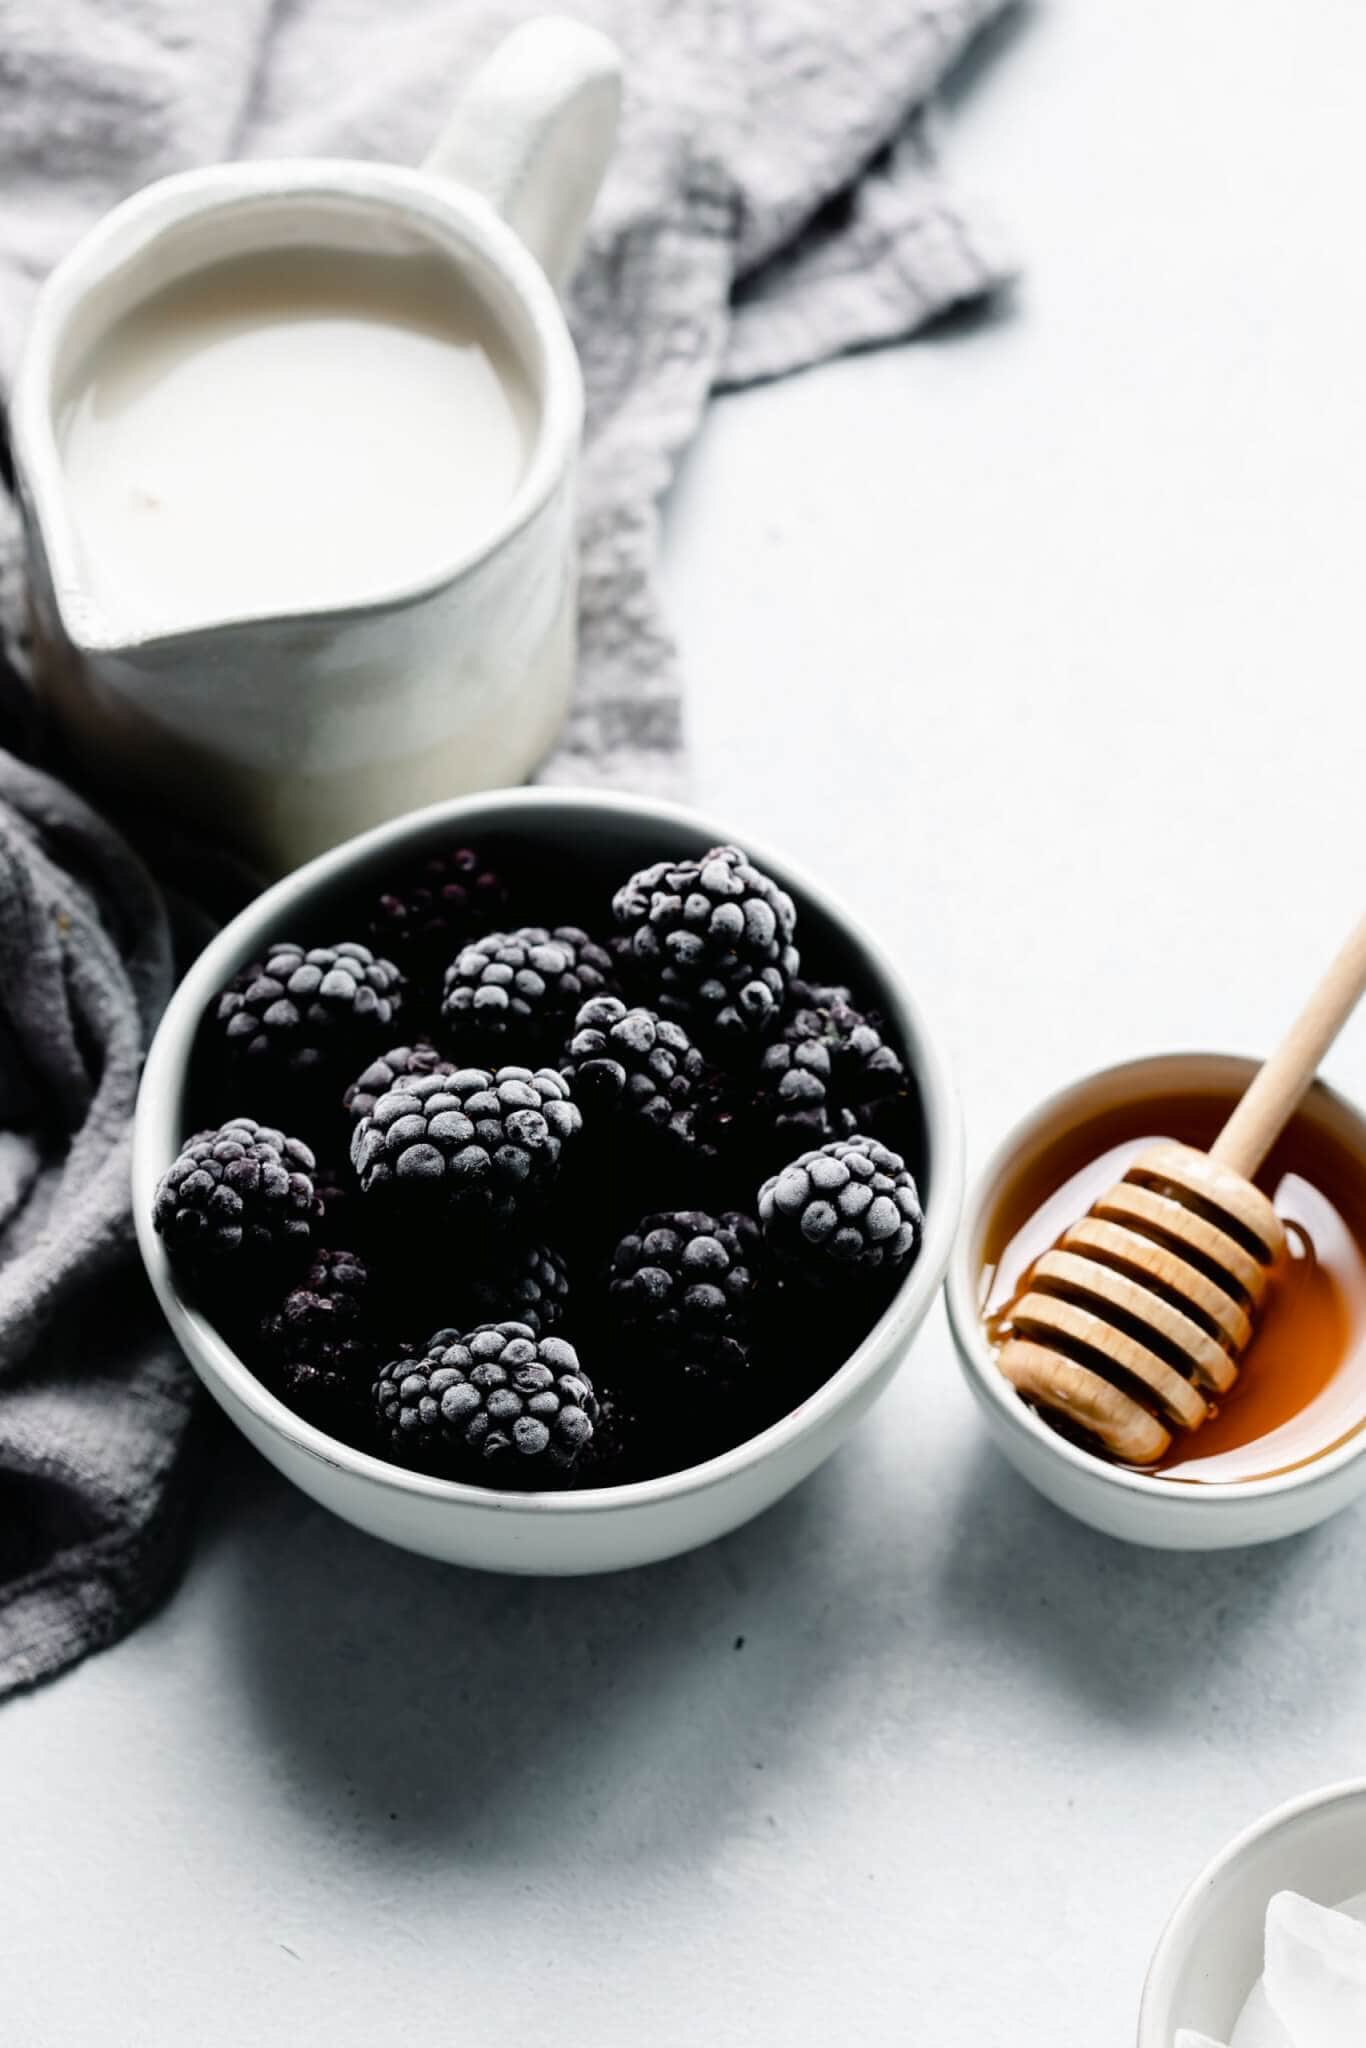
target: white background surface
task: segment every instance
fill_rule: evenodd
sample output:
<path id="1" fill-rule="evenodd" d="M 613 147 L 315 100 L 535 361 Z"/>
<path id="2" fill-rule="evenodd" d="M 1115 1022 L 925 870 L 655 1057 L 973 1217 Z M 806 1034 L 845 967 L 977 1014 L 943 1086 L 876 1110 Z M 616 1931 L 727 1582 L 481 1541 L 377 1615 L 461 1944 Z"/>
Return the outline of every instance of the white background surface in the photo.
<path id="1" fill-rule="evenodd" d="M 1366 1766 L 1366 1511 L 1267 1552 L 1194 1559 L 1126 1551 L 1057 1516 L 986 1450 L 937 1311 L 893 1392 L 830 1467 L 761 1523 L 699 1556 L 606 1583 L 489 1582 L 405 1559 L 329 1521 L 239 1449 L 215 1479 L 186 1581 L 162 1616 L 123 1646 L 0 1715 L 0 2042 L 7 2048 L 374 2042 L 890 2048 L 1098 2048 L 1131 2040 L 1144 1964 L 1169 1906 L 1206 1855 L 1269 1803 Z M 1028 273 L 1013 310 L 969 328 L 719 404 L 669 509 L 669 590 L 689 664 L 701 803 L 819 868 L 901 951 L 956 1060 L 974 1160 L 1037 1097 L 1088 1065 L 1181 1044 L 1263 1049 L 1359 907 L 1366 866 L 1366 701 L 1361 684 L 1366 268 L 1360 258 L 1366 15 L 1353 0 L 1156 0 L 1129 10 L 1055 0 L 1001 38 L 951 122 L 951 157 L 1007 220 Z M 1366 1096 L 1366 1017 L 1330 1062 L 1339 1085 Z"/>

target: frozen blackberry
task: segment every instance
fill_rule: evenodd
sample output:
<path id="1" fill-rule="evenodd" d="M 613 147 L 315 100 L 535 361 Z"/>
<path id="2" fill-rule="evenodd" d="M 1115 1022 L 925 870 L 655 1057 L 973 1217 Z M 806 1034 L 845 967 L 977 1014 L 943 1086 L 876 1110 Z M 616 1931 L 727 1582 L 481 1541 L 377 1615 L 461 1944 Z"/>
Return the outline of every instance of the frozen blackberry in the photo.
<path id="1" fill-rule="evenodd" d="M 764 1049 L 760 1069 L 760 1108 L 768 1127 L 779 1135 L 816 1144 L 867 1129 L 868 1111 L 906 1090 L 906 1069 L 894 1049 L 885 1042 L 876 1023 L 854 1007 L 848 988 L 820 987 L 798 982 L 790 990 L 790 1011 L 776 1039 Z"/>
<path id="2" fill-rule="evenodd" d="M 615 978 L 609 953 L 576 927 L 528 927 L 489 935 L 463 948 L 446 970 L 442 1013 L 444 1023 L 462 1057 L 490 1056 L 501 1051 L 551 1051 L 561 1042 L 570 1019 L 587 998 L 610 989 Z"/>
<path id="3" fill-rule="evenodd" d="M 564 1318 L 569 1292 L 567 1264 L 558 1252 L 544 1243 L 530 1242 L 496 1249 L 490 1259 L 462 1281 L 459 1291 L 472 1323 L 496 1322 L 510 1319 L 526 1325 L 537 1338 L 552 1333 Z"/>
<path id="4" fill-rule="evenodd" d="M 525 1323 L 505 1321 L 482 1326 L 466 1335 L 447 1329 L 434 1334 L 421 1357 L 402 1357 L 383 1367 L 373 1385 L 374 1410 L 385 1442 L 402 1462 L 490 1485 L 561 1486 L 591 1444 L 599 1407 L 591 1384 L 572 1346 L 555 1336 L 537 1338 Z"/>
<path id="5" fill-rule="evenodd" d="M 580 1133 L 583 1121 L 563 1079 L 552 1070 L 508 1066 L 492 1071 L 470 1068 L 406 1081 L 380 1097 L 353 1128 L 351 1158 L 365 1196 L 406 1197 L 429 1215 L 446 1207 L 471 1218 L 504 1221 L 549 1189 L 559 1171 L 563 1147 Z"/>
<path id="6" fill-rule="evenodd" d="M 220 1038 L 238 1066 L 274 1080 L 314 1081 L 355 1071 L 367 1054 L 390 1036 L 402 1005 L 402 977 L 397 966 L 357 942 L 310 948 L 283 942 L 237 976 L 219 998 L 215 1019 Z"/>
<path id="7" fill-rule="evenodd" d="M 694 861 L 660 862 L 634 875 L 614 896 L 614 916 L 629 938 L 632 969 L 655 993 L 658 1007 L 668 1015 L 683 1018 L 700 1034 L 730 1038 L 766 1034 L 777 1023 L 789 982 L 800 964 L 793 943 L 795 912 L 791 898 L 751 864 L 740 849 L 724 845 Z"/>
<path id="8" fill-rule="evenodd" d="M 267 1380 L 296 1411 L 323 1427 L 341 1426 L 360 1409 L 376 1363 L 376 1347 L 371 1318 L 371 1277 L 363 1260 L 351 1250 L 318 1250 L 306 1275 L 286 1296 L 279 1309 L 265 1319 L 261 1331 L 261 1354 Z"/>
<path id="9" fill-rule="evenodd" d="M 752 1359 L 761 1249 L 759 1230 L 751 1218 L 732 1212 L 715 1217 L 698 1210 L 650 1215 L 620 1241 L 611 1260 L 609 1295 L 613 1312 L 649 1364 L 697 1385 L 722 1391 L 745 1375 Z"/>
<path id="10" fill-rule="evenodd" d="M 620 1111 L 688 1146 L 700 1141 L 705 1124 L 705 1107 L 713 1092 L 706 1062 L 681 1025 L 642 1007 L 630 1008 L 619 998 L 599 995 L 580 1008 L 562 1060 L 562 1070 L 570 1082 L 575 1099 L 591 1118 L 595 1110 Z"/>
<path id="11" fill-rule="evenodd" d="M 915 1184 L 901 1157 L 871 1137 L 856 1135 L 807 1152 L 764 1183 L 759 1196 L 759 1219 L 766 1243 L 773 1254 L 815 1284 L 888 1272 L 908 1264 L 918 1247 L 924 1221 Z"/>
<path id="12" fill-rule="evenodd" d="M 505 923 L 510 891 L 496 869 L 473 848 L 457 847 L 430 854 L 404 871 L 376 901 L 370 921 L 370 936 L 378 952 L 399 961 L 409 974 L 439 976 L 457 949 L 470 939 Z"/>
<path id="13" fill-rule="evenodd" d="M 175 1263 L 189 1270 L 225 1274 L 265 1269 L 308 1250 L 321 1209 L 314 1183 L 315 1157 L 305 1144 L 247 1118 L 235 1118 L 216 1130 L 201 1132 L 188 1141 L 160 1184 L 154 1197 L 153 1221 Z"/>
<path id="14" fill-rule="evenodd" d="M 354 1121 L 369 1114 L 380 1097 L 402 1083 L 433 1074 L 451 1074 L 455 1065 L 426 1040 L 414 1044 L 395 1047 L 375 1058 L 345 1092 L 343 1106 Z"/>

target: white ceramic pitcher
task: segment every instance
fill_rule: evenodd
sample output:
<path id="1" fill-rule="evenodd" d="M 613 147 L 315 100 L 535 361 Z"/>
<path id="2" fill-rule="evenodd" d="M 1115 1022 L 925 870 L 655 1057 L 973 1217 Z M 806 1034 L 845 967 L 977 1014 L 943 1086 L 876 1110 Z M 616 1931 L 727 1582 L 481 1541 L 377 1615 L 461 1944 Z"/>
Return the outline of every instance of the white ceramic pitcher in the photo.
<path id="1" fill-rule="evenodd" d="M 163 179 L 119 206 L 86 236 L 48 280 L 37 301 L 15 388 L 10 425 L 29 541 L 36 672 L 87 770 L 220 829 L 271 871 L 280 871 L 363 827 L 447 795 L 522 780 L 546 753 L 564 717 L 572 677 L 575 635 L 574 481 L 582 417 L 582 379 L 556 292 L 568 274 L 615 137 L 620 88 L 618 54 L 609 40 L 578 22 L 547 16 L 516 30 L 474 77 L 422 170 L 341 160 L 224 164 Z M 207 619 L 190 630 L 129 634 L 91 596 L 64 478 L 57 417 L 71 369 L 128 310 L 175 281 L 228 258 L 283 248 L 438 255 L 454 267 L 497 324 L 534 392 L 536 425 L 522 480 L 488 532 L 433 579 L 341 608 Z"/>

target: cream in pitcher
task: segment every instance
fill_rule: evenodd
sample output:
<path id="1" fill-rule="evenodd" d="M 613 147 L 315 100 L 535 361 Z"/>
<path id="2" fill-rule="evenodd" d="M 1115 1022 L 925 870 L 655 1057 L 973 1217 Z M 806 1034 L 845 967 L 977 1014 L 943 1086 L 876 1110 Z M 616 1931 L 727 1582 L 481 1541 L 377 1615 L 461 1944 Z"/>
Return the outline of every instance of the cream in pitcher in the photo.
<path id="1" fill-rule="evenodd" d="M 259 865 L 279 872 L 367 826 L 455 793 L 523 780 L 551 749 L 568 706 L 575 652 L 574 490 L 583 404 L 580 371 L 559 301 L 615 138 L 620 85 L 615 46 L 584 24 L 548 16 L 517 29 L 475 73 L 422 169 L 339 160 L 236 163 L 175 175 L 124 201 L 78 244 L 40 291 L 17 375 L 10 425 L 29 544 L 35 673 L 88 773 L 235 839 Z"/>
<path id="2" fill-rule="evenodd" d="M 59 408 L 58 433 L 87 588 L 112 621 L 161 632 L 252 614 L 326 609 L 376 597 L 436 577 L 490 530 L 523 476 L 534 432 L 535 406 L 529 380 L 493 320 L 448 264 L 429 257 L 276 250 L 239 257 L 178 280 L 127 312 L 77 365 Z"/>

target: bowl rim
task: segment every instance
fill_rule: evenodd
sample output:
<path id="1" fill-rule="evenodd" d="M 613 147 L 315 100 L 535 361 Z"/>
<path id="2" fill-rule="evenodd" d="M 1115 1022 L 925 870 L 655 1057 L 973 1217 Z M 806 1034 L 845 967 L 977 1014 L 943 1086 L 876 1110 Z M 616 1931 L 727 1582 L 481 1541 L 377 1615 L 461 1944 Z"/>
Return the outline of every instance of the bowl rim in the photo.
<path id="1" fill-rule="evenodd" d="M 1287 1471 L 1262 1478 L 1193 1483 L 1170 1481 L 1105 1463 L 1049 1428 L 1014 1392 L 997 1367 L 977 1311 L 975 1242 L 980 1222 L 1005 1177 L 1078 1098 L 1102 1084 L 1146 1075 L 1158 1080 L 1164 1071 L 1180 1066 L 1224 1070 L 1258 1065 L 1258 1056 L 1231 1051 L 1187 1049 L 1122 1059 L 1090 1070 L 1053 1091 L 1011 1125 L 974 1178 L 965 1201 L 960 1229 L 946 1271 L 946 1308 L 960 1363 L 971 1390 L 1014 1436 L 1043 1451 L 1076 1476 L 1078 1484 L 1096 1486 L 1144 1503 L 1146 1511 L 1158 1516 L 1175 1505 L 1210 1517 L 1235 1503 L 1261 1502 L 1330 1485 L 1341 1471 L 1366 1455 L 1366 1421 L 1336 1446 Z M 1319 1077 L 1312 1088 L 1365 1128 L 1366 1116 L 1349 1097 Z"/>
<path id="2" fill-rule="evenodd" d="M 310 1457 L 371 1486 L 426 1500 L 505 1514 L 583 1516 L 676 1500 L 725 1484 L 816 1432 L 875 1376 L 886 1359 L 907 1346 L 939 1290 L 958 1229 L 963 1195 L 964 1145 L 961 1109 L 948 1067 L 919 1005 L 887 953 L 843 903 L 802 869 L 748 834 L 730 834 L 706 814 L 670 800 L 579 786 L 550 785 L 476 792 L 411 811 L 340 843 L 273 883 L 224 926 L 192 963 L 168 1003 L 147 1055 L 134 1118 L 131 1173 L 135 1227 L 142 1260 L 164 1314 L 195 1369 L 207 1371 L 264 1425 Z M 711 844 L 741 843 L 756 862 L 805 897 L 863 953 L 894 999 L 918 1090 L 935 1175 L 919 1255 L 883 1314 L 839 1367 L 796 1407 L 753 1437 L 700 1464 L 649 1479 L 566 1492 L 516 1492 L 421 1474 L 338 1441 L 293 1412 L 259 1380 L 208 1318 L 183 1299 L 151 1216 L 153 1192 L 181 1140 L 168 1105 L 180 1099 L 185 1066 L 204 1007 L 235 969 L 248 932 L 266 931 L 317 889 L 337 883 L 355 864 L 493 809 L 511 819 L 568 805 L 618 817 L 624 826 L 643 816 Z"/>
<path id="3" fill-rule="evenodd" d="M 1199 1907 L 1258 1842 L 1285 1829 L 1310 1811 L 1354 1800 L 1366 1801 L 1366 1775 L 1327 1784 L 1281 1802 L 1242 1829 L 1213 1856 L 1186 1887 L 1164 1923 L 1145 1976 L 1138 2018 L 1137 2048 L 1167 2048 L 1167 2036 L 1174 2019 L 1170 2009 L 1177 1974 L 1190 1947 L 1189 1923 Z"/>

